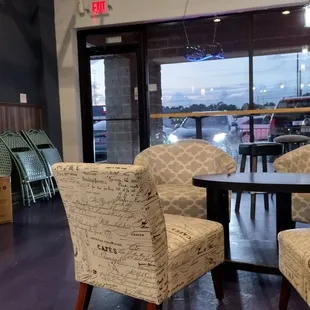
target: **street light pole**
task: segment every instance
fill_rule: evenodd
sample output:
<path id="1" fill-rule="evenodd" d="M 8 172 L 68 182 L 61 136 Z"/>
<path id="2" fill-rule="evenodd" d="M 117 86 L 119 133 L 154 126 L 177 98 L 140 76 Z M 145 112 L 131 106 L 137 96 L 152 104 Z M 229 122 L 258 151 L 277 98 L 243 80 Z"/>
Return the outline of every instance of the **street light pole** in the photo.
<path id="1" fill-rule="evenodd" d="M 300 77 L 300 73 L 299 70 L 300 72 L 299 63 L 299 53 L 297 53 L 297 66 L 296 70 L 297 76 L 297 97 L 299 96 L 300 92 L 300 80 L 299 82 Z"/>

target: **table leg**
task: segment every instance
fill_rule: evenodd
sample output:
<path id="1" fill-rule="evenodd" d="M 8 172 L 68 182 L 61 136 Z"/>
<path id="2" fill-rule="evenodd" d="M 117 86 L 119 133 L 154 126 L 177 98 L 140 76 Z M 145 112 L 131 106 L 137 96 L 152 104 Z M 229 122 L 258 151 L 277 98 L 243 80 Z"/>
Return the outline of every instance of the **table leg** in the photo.
<path id="1" fill-rule="evenodd" d="M 255 219 L 256 207 L 256 194 L 255 192 L 251 192 L 250 194 L 251 198 L 251 207 L 250 216 L 251 220 L 253 220 Z M 251 154 L 250 159 L 250 171 L 254 173 L 258 172 L 257 171 L 257 156 L 252 156 Z"/>
<path id="2" fill-rule="evenodd" d="M 195 118 L 196 126 L 196 139 L 202 139 L 202 119 L 201 117 L 197 117 Z"/>
<path id="3" fill-rule="evenodd" d="M 225 259 L 230 259 L 230 246 L 229 223 L 229 196 L 227 190 L 221 190 L 213 188 L 209 188 L 207 191 L 207 219 L 218 222 L 222 224 L 224 229 L 224 241 L 225 255 Z"/>
<path id="4" fill-rule="evenodd" d="M 276 196 L 276 210 L 277 234 L 283 230 L 294 229 L 296 224 L 292 219 L 291 209 L 292 209 L 291 203 L 292 197 L 291 193 L 277 193 Z"/>

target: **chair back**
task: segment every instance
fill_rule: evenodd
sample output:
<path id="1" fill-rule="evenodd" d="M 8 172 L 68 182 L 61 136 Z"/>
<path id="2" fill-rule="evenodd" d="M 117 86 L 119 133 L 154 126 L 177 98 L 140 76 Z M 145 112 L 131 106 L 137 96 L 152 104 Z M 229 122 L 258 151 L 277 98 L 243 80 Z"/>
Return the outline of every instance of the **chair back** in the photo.
<path id="1" fill-rule="evenodd" d="M 33 129 L 29 129 L 31 130 L 23 131 L 24 136 L 34 145 L 39 149 L 44 148 L 54 148 L 54 146 L 53 144 L 44 131 L 40 129 L 39 130 Z"/>
<path id="2" fill-rule="evenodd" d="M 137 156 L 134 163 L 137 165 L 147 166 L 156 184 L 179 184 L 183 185 L 192 183 L 192 177 L 196 175 L 220 173 L 234 173 L 237 167 L 236 163 L 231 156 L 219 148 L 216 147 L 209 144 L 203 140 L 192 139 L 188 140 L 182 140 L 176 143 L 170 144 L 155 145 L 143 151 L 139 154 Z"/>
<path id="3" fill-rule="evenodd" d="M 156 301 L 167 295 L 167 238 L 164 217 L 156 190 L 149 173 L 144 167 L 128 165 L 91 164 L 76 163 L 56 163 L 52 168 L 63 201 L 69 224 L 74 252 L 76 281 L 102 287 L 140 299 Z"/>
<path id="4" fill-rule="evenodd" d="M 1 139 L 9 150 L 14 153 L 17 152 L 29 151 L 33 149 L 32 148 L 26 141 L 22 136 L 20 133 L 10 132 L 8 131 L 1 134 Z"/>

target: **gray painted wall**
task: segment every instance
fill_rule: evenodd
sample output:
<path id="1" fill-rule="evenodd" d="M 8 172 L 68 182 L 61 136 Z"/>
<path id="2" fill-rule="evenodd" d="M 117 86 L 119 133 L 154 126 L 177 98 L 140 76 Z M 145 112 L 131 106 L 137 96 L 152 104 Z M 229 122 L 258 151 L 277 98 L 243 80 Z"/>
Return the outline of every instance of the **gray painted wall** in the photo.
<path id="1" fill-rule="evenodd" d="M 27 93 L 28 104 L 40 104 L 44 106 L 44 120 L 45 128 L 56 147 L 62 152 L 62 146 L 58 82 L 57 61 L 54 16 L 54 4 L 53 0 L 0 0 L 0 40 L 1 44 L 0 51 L 0 101 L 17 103 L 20 99 L 20 93 Z"/>

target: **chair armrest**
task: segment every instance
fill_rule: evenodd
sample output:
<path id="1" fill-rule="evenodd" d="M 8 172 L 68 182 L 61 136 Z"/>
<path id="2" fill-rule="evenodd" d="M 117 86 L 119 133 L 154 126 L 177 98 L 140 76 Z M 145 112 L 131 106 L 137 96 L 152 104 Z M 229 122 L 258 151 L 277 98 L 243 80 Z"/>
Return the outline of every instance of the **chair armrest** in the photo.
<path id="1" fill-rule="evenodd" d="M 218 173 L 223 173 L 232 174 L 236 172 L 237 170 L 237 164 L 233 158 L 230 155 L 223 151 L 221 151 L 215 159 L 217 166 L 216 168 Z"/>
<path id="2" fill-rule="evenodd" d="M 155 169 L 149 162 L 147 158 L 140 153 L 140 154 L 137 155 L 134 160 L 134 165 L 136 165 L 144 167 L 148 170 L 151 176 L 152 180 L 155 184 L 158 184 L 158 180 L 157 180 L 155 171 L 153 170 Z"/>
<path id="3" fill-rule="evenodd" d="M 134 161 L 134 165 L 137 165 L 142 166 L 148 168 L 149 168 L 149 164 L 147 160 L 146 161 L 145 157 L 140 154 L 139 154 L 135 157 Z"/>
<path id="4" fill-rule="evenodd" d="M 291 159 L 289 158 L 291 157 L 285 156 L 289 154 L 288 153 L 276 159 L 273 164 L 275 170 L 278 172 L 286 173 L 291 172 L 293 172 L 289 170 L 292 170 L 291 163 Z"/>
<path id="5" fill-rule="evenodd" d="M 306 145 L 295 150 L 287 153 L 278 158 L 274 161 L 274 167 L 276 171 L 286 173 L 305 173 L 310 172 L 310 146 Z"/>

